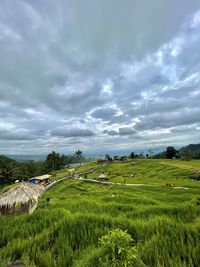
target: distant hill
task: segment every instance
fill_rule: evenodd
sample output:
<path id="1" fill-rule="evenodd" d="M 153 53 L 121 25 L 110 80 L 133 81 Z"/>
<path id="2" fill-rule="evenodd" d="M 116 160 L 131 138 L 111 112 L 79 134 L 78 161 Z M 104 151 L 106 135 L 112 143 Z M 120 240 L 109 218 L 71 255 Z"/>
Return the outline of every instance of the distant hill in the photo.
<path id="1" fill-rule="evenodd" d="M 179 153 L 181 158 L 196 159 L 200 159 L 200 144 L 192 144 L 188 145 L 179 149 Z"/>
<path id="2" fill-rule="evenodd" d="M 35 161 L 45 160 L 47 155 L 46 154 L 40 155 L 23 154 L 5 154 L 5 156 L 15 160 L 19 162 Z"/>
<path id="3" fill-rule="evenodd" d="M 169 147 L 164 151 L 160 153 L 154 155 L 153 157 L 156 158 L 171 158 L 176 157 L 174 158 L 189 159 L 200 159 L 200 144 L 191 144 L 189 145 L 188 145 L 179 149 L 178 150 L 172 147 Z M 168 157 L 167 154 L 167 149 L 169 148 L 173 148 L 174 150 L 174 155 L 172 157 Z"/>

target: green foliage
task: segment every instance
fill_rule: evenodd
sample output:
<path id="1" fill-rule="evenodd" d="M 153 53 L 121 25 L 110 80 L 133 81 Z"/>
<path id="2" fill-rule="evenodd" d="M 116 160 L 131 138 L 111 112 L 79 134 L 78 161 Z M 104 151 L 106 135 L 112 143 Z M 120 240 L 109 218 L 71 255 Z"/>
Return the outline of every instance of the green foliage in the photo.
<path id="1" fill-rule="evenodd" d="M 79 162 L 84 159 L 82 151 L 78 150 L 77 150 L 74 155 L 75 156 L 66 156 L 64 155 L 60 156 L 59 153 L 54 152 L 56 151 L 52 151 L 49 155 L 48 153 L 45 163 L 46 168 L 46 172 L 49 172 L 58 170 L 62 169 L 66 165 Z"/>
<path id="2" fill-rule="evenodd" d="M 16 161 L 13 160 L 3 156 L 0 156 L 0 184 L 9 184 L 13 183 L 14 180 L 18 177 L 19 173 L 19 169 L 17 165 Z"/>
<path id="3" fill-rule="evenodd" d="M 59 154 L 54 151 L 51 152 L 51 153 L 47 155 L 46 161 L 45 163 L 46 167 L 46 171 L 48 172 L 52 171 L 59 170 L 63 167 L 62 160 L 62 159 Z"/>
<path id="4" fill-rule="evenodd" d="M 94 173 L 88 174 L 88 178 L 95 177 L 104 170 L 111 181 L 123 181 L 126 175 L 127 183 L 156 183 L 158 186 L 148 186 L 106 185 L 74 180 L 67 180 L 58 184 L 43 195 L 35 212 L 30 215 L 26 214 L 16 217 L 0 218 L 0 267 L 5 267 L 8 263 L 18 261 L 24 262 L 29 267 L 101 267 L 103 262 L 99 260 L 106 251 L 99 244 L 99 239 L 113 229 L 127 230 L 133 240 L 138 253 L 133 266 L 142 267 L 199 267 L 200 257 L 198 244 L 200 239 L 200 213 L 199 196 L 200 184 L 189 179 L 188 175 L 195 175 L 195 171 L 200 168 L 200 161 L 187 161 L 155 160 L 147 159 L 120 163 L 111 163 L 104 167 L 100 167 Z M 84 171 L 96 166 L 94 162 L 84 164 L 84 166 L 76 169 L 76 172 Z M 166 181 L 179 186 L 187 186 L 188 190 L 181 188 L 170 188 L 165 186 Z M 46 208 L 42 208 L 42 204 L 46 201 L 48 197 L 50 200 Z M 130 248 L 134 245 L 131 243 Z"/>
<path id="5" fill-rule="evenodd" d="M 109 161 L 107 162 L 112 162 L 112 157 L 108 154 L 105 155 L 105 160 Z"/>
<path id="6" fill-rule="evenodd" d="M 183 147 L 178 150 L 177 150 L 173 147 L 169 147 L 164 151 L 160 153 L 153 156 L 155 158 L 160 158 L 167 159 L 165 158 L 171 159 L 174 157 L 184 159 L 182 160 L 200 159 L 200 144 L 190 144 L 190 145 Z"/>
<path id="7" fill-rule="evenodd" d="M 16 179 L 18 179 L 20 175 L 20 171 L 16 164 L 10 163 L 5 165 L 1 168 L 0 173 L 0 177 L 2 184 L 9 184 L 13 183 Z"/>
<path id="8" fill-rule="evenodd" d="M 116 230 L 112 230 L 106 235 L 105 235 L 99 239 L 103 254 L 101 260 L 102 264 L 107 266 L 118 267 L 124 267 L 133 266 L 136 258 L 137 258 L 138 253 L 135 247 L 133 247 L 133 240 L 131 236 L 125 231 L 123 231 L 120 229 L 114 229 Z"/>
<path id="9" fill-rule="evenodd" d="M 189 145 L 184 147 L 179 150 L 179 151 L 181 158 L 186 159 L 200 159 L 200 144 L 191 144 Z"/>
<path id="10" fill-rule="evenodd" d="M 83 159 L 83 152 L 79 150 L 75 151 L 74 155 L 78 162 L 82 159 Z"/>
<path id="11" fill-rule="evenodd" d="M 168 147 L 167 146 L 166 153 L 166 158 L 170 159 L 175 158 L 177 154 L 177 150 L 172 146 Z"/>
<path id="12" fill-rule="evenodd" d="M 4 156 L 0 156 L 0 184 L 2 185 L 6 185 L 14 183 L 15 180 L 26 180 L 32 177 L 40 175 L 45 173 L 44 162 L 42 161 L 35 162 L 31 161 L 27 162 L 18 162 L 14 160 Z"/>
<path id="13" fill-rule="evenodd" d="M 168 146 L 170 147 L 167 147 L 166 151 L 164 151 L 160 153 L 153 156 L 153 158 L 158 158 L 163 159 L 161 158 L 166 159 L 171 159 L 179 157 L 179 153 L 178 152 L 173 146 Z"/>

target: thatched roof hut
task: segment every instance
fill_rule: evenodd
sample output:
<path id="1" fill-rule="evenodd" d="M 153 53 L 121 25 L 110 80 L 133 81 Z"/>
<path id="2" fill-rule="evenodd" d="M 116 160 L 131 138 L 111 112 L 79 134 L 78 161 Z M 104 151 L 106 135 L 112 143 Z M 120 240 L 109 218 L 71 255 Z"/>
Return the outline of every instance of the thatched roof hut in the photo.
<path id="1" fill-rule="evenodd" d="M 5 215 L 18 214 L 24 212 L 31 211 L 34 206 L 36 207 L 37 206 L 38 198 L 42 195 L 45 190 L 44 186 L 26 183 L 23 183 L 6 192 L 1 196 L 0 197 L 0 215 Z"/>
<path id="2" fill-rule="evenodd" d="M 108 181 L 108 179 L 107 175 L 103 173 L 104 174 L 100 174 L 98 178 L 99 181 Z"/>

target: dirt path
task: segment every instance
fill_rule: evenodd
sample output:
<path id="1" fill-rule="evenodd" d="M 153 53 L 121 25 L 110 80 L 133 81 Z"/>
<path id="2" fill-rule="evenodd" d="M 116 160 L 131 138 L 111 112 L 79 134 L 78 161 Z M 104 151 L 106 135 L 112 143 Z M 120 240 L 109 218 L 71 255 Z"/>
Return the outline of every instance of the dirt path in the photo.
<path id="1" fill-rule="evenodd" d="M 96 171 L 97 168 L 93 168 L 85 172 L 79 173 L 75 174 L 77 173 L 67 176 L 66 176 L 58 180 L 56 180 L 49 184 L 45 186 L 46 191 L 47 190 L 53 186 L 63 181 L 68 179 L 72 179 L 78 176 L 78 177 L 83 175 L 91 173 L 95 171 Z"/>
<path id="2" fill-rule="evenodd" d="M 143 183 L 137 184 L 126 184 L 118 182 L 105 182 L 92 179 L 89 179 L 83 178 L 80 176 L 91 173 L 97 170 L 97 168 L 93 168 L 85 172 L 79 173 L 72 175 L 67 176 L 60 179 L 56 181 L 54 181 L 50 184 L 49 184 L 44 188 L 47 190 L 58 183 L 62 182 L 63 181 L 68 179 L 72 179 L 89 182 L 104 184 L 113 185 L 121 185 L 135 187 L 143 187 L 141 186 L 150 187 L 157 187 L 161 185 L 155 184 L 141 184 Z M 190 188 L 186 187 L 176 186 L 171 186 L 171 188 L 178 189 L 183 189 L 187 190 Z"/>
<path id="3" fill-rule="evenodd" d="M 82 181 L 91 182 L 103 184 L 114 185 L 122 185 L 126 186 L 139 187 L 143 186 L 150 187 L 155 187 L 153 186 L 157 187 L 161 185 L 149 184 L 127 184 L 116 182 L 104 182 L 92 179 L 88 179 L 75 177 L 74 179 Z M 184 187 L 178 187 L 174 186 L 176 187 L 171 186 L 171 188 L 178 189 L 184 189 L 186 190 L 190 188 Z"/>

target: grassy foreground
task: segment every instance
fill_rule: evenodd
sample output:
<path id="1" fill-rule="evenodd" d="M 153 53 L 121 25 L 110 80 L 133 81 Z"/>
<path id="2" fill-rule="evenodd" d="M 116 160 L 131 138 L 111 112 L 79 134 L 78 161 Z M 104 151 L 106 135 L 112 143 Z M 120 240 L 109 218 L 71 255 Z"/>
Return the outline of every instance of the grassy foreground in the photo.
<path id="1" fill-rule="evenodd" d="M 23 215 L 18 217 L 0 218 L 0 266 L 4 267 L 8 263 L 17 260 L 21 260 L 29 266 L 46 267 L 65 267 L 98 266 L 98 238 L 105 234 L 111 229 L 119 228 L 128 232 L 133 237 L 139 256 L 137 266 L 165 267 L 200 267 L 200 252 L 199 248 L 200 234 L 200 190 L 199 183 L 191 180 L 198 176 L 196 170 L 172 166 L 170 161 L 160 161 L 142 160 L 135 163 L 114 163 L 89 175 L 88 178 L 95 178 L 104 170 L 112 181 L 122 181 L 126 178 L 126 183 L 139 183 L 156 184 L 157 186 L 130 187 L 125 185 L 105 185 L 73 180 L 64 181 L 45 193 L 37 210 L 31 215 Z M 175 189 L 164 185 L 169 182 L 178 186 L 187 186 L 188 189 Z M 51 201 L 45 209 L 40 208 L 49 196 Z M 90 168 L 87 164 L 83 169 Z"/>

